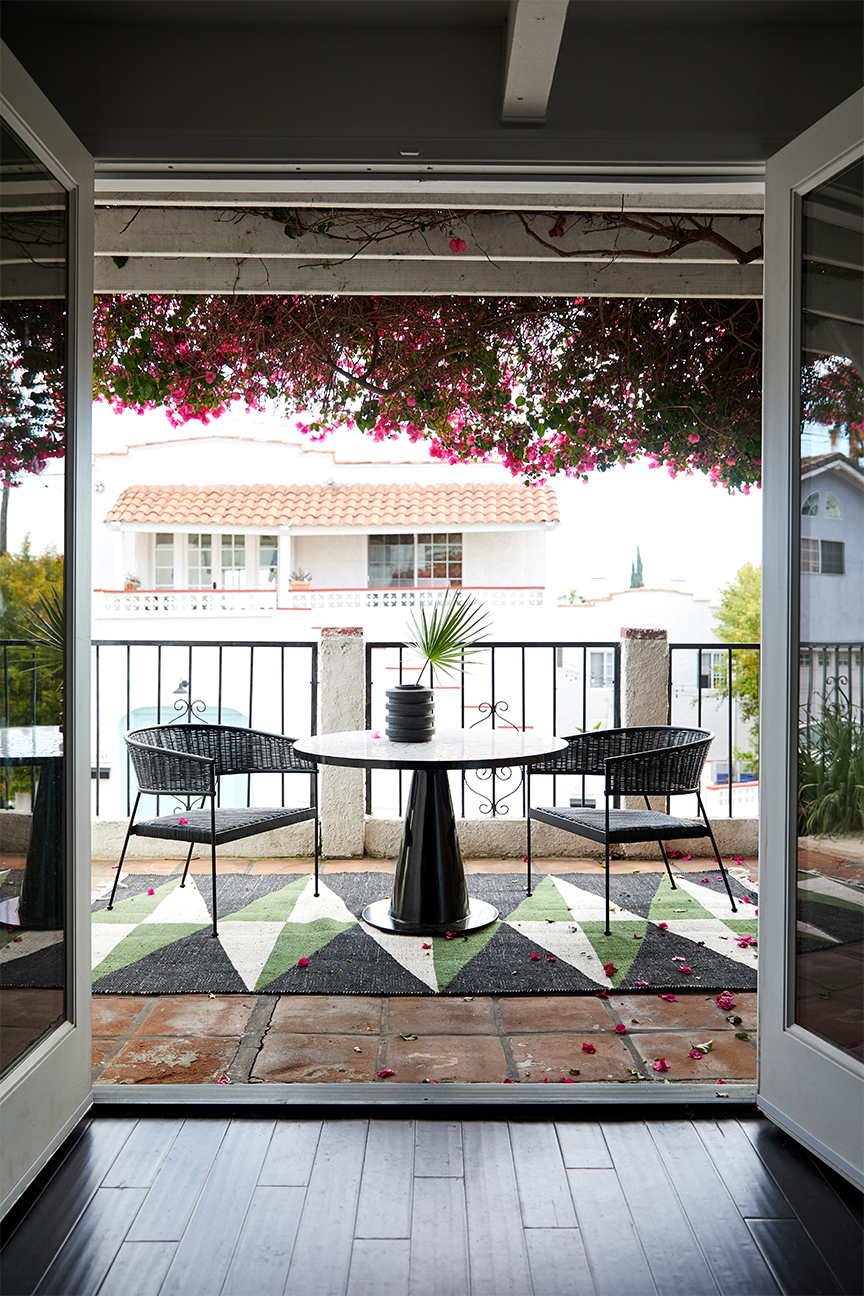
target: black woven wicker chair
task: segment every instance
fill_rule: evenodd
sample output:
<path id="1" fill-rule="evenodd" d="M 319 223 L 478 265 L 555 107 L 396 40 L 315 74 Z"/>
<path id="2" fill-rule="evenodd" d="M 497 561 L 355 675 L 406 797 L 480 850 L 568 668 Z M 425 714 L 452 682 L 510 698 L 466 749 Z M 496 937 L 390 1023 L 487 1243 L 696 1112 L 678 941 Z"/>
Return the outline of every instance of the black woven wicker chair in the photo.
<path id="1" fill-rule="evenodd" d="M 566 750 L 527 767 L 527 847 L 528 893 L 531 894 L 531 822 L 535 820 L 605 844 L 606 935 L 610 935 L 610 848 L 613 844 L 654 841 L 658 842 L 673 889 L 676 885 L 663 841 L 709 836 L 734 914 L 737 910 L 727 875 L 700 793 L 700 776 L 713 736 L 708 730 L 653 726 L 594 731 L 568 737 Z M 577 807 L 531 807 L 531 777 L 540 774 L 601 775 L 605 781 L 605 809 L 595 810 Z M 696 794 L 702 821 L 678 818 L 669 814 L 669 797 Z M 610 803 L 622 795 L 644 796 L 646 809 L 619 809 Z M 648 796 L 666 797 L 666 814 L 651 809 Z"/>
<path id="2" fill-rule="evenodd" d="M 247 728 L 195 723 L 161 725 L 132 731 L 124 735 L 139 786 L 107 908 L 111 910 L 131 834 L 190 843 L 180 887 L 184 887 L 195 844 L 211 846 L 213 937 L 217 936 L 216 846 L 309 819 L 314 820 L 314 863 L 315 895 L 318 896 L 319 840 L 317 765 L 294 754 L 293 739 Z M 217 805 L 220 776 L 257 773 L 310 774 L 310 804 L 298 807 L 224 809 Z M 186 801 L 186 806 L 170 815 L 134 822 L 142 793 Z M 200 800 L 200 808 L 190 808 Z"/>

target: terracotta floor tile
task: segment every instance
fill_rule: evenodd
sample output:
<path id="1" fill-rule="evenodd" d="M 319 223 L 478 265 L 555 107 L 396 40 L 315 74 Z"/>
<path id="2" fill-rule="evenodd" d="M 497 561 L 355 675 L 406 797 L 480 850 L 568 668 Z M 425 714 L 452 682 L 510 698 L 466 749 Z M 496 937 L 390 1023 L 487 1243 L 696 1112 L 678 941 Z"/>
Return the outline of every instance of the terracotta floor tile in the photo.
<path id="1" fill-rule="evenodd" d="M 283 859 L 270 861 L 253 861 L 248 868 L 249 875 L 260 875 L 275 874 L 279 875 L 307 873 L 311 875 L 314 870 L 312 864 L 304 859 Z"/>
<path id="2" fill-rule="evenodd" d="M 152 860 L 128 859 L 123 862 L 123 872 L 138 875 L 145 875 L 150 874 L 164 876 L 169 875 L 175 871 L 181 871 L 185 860 L 173 859 L 156 859 Z"/>
<path id="3" fill-rule="evenodd" d="M 379 1033 L 382 1025 L 383 999 L 371 996 L 286 995 L 278 998 L 270 1026 L 271 1032 L 295 1032 L 333 1035 L 338 1034 Z"/>
<path id="4" fill-rule="evenodd" d="M 218 995 L 212 999 L 207 995 L 162 996 L 138 1028 L 133 1031 L 134 1036 L 164 1036 L 201 1038 L 226 1036 L 239 1037 L 243 1035 L 257 998 L 251 995 Z"/>
<path id="5" fill-rule="evenodd" d="M 216 868 L 217 874 L 240 873 L 246 873 L 250 866 L 251 861 L 247 859 L 221 858 L 217 854 Z M 189 869 L 190 874 L 211 874 L 211 861 L 209 857 L 192 858 Z M 183 861 L 178 862 L 182 869 Z"/>
<path id="6" fill-rule="evenodd" d="M 497 1034 L 492 999 L 476 997 L 467 1000 L 459 998 L 408 997 L 389 999 L 387 1015 L 387 1033 L 416 1034 L 420 1035 L 437 1034 L 446 1035 L 477 1034 L 484 1035 Z"/>
<path id="7" fill-rule="evenodd" d="M 240 1038 L 228 1039 L 155 1039 L 141 1038 L 131 1040 L 124 1044 L 115 1057 L 105 1068 L 98 1082 L 105 1084 L 162 1084 L 169 1083 L 200 1084 L 215 1083 L 227 1070 L 237 1052 Z"/>
<path id="8" fill-rule="evenodd" d="M 421 1082 L 426 1079 L 441 1082 L 494 1082 L 503 1080 L 507 1075 L 506 1057 L 501 1039 L 496 1035 L 460 1035 L 426 1034 L 413 1041 L 402 1040 L 398 1035 L 388 1037 L 385 1066 L 396 1072 L 392 1078 L 395 1082 Z"/>
<path id="9" fill-rule="evenodd" d="M 133 1022 L 143 1009 L 156 1007 L 160 1003 L 159 997 L 119 995 L 113 996 L 93 995 L 92 1000 L 92 1031 L 94 1036 L 117 1036 L 127 1034 L 131 1031 Z"/>
<path id="10" fill-rule="evenodd" d="M 613 1031 L 614 1022 L 603 1001 L 593 996 L 544 996 L 501 998 L 500 1007 L 505 1032 L 509 1034 L 517 1032 L 557 1032 L 590 1029 L 596 1024 L 603 1030 Z"/>
<path id="11" fill-rule="evenodd" d="M 20 856 L 4 855 L 0 860 L 0 868 L 5 869 L 23 870 L 26 865 L 26 856 Z"/>
<path id="12" fill-rule="evenodd" d="M 672 1081 L 700 1079 L 756 1080 L 757 1056 L 753 1040 L 738 1040 L 732 1032 L 714 1033 L 707 1031 L 682 1032 L 634 1033 L 629 1037 L 636 1051 L 645 1059 L 647 1073 Z M 711 1053 L 693 1060 L 687 1055 L 692 1044 L 705 1043 L 710 1039 L 715 1040 Z M 659 1057 L 665 1057 L 671 1068 L 667 1073 L 653 1073 L 653 1061 Z"/>
<path id="13" fill-rule="evenodd" d="M 271 1031 L 265 1037 L 251 1074 L 251 1079 L 271 1083 L 286 1082 L 344 1082 L 373 1080 L 378 1069 L 379 1037 L 368 1038 L 361 1035 L 315 1035 Z"/>
<path id="14" fill-rule="evenodd" d="M 637 1067 L 628 1048 L 616 1035 L 603 1034 L 598 1031 L 587 1030 L 578 1033 L 542 1034 L 526 1038 L 524 1034 L 510 1037 L 510 1045 L 521 1079 L 530 1083 L 559 1082 L 561 1076 L 583 1081 L 634 1080 L 628 1071 Z M 582 1051 L 583 1042 L 591 1045 L 597 1050 L 593 1054 Z M 579 1076 L 570 1076 L 571 1070 L 579 1070 Z"/>
<path id="15" fill-rule="evenodd" d="M 116 1039 L 110 1038 L 94 1038 L 92 1042 L 92 1064 L 93 1079 L 96 1080 L 99 1071 L 104 1063 L 105 1059 L 117 1043 Z"/>
<path id="16" fill-rule="evenodd" d="M 742 1029 L 755 1028 L 755 993 L 733 993 L 736 1008 L 728 1013 L 718 1008 L 715 995 L 706 997 L 704 993 L 678 991 L 676 1003 L 667 1002 L 654 992 L 643 995 L 611 996 L 608 1002 L 617 1019 L 629 1027 L 638 1025 L 643 1028 L 730 1030 L 738 1029 L 726 1021 L 726 1017 L 733 1013 L 742 1017 Z"/>
<path id="17" fill-rule="evenodd" d="M 394 873 L 394 860 L 364 858 L 360 860 L 346 860 L 340 861 L 328 860 L 322 866 L 321 872 L 326 873 L 357 872 Z"/>

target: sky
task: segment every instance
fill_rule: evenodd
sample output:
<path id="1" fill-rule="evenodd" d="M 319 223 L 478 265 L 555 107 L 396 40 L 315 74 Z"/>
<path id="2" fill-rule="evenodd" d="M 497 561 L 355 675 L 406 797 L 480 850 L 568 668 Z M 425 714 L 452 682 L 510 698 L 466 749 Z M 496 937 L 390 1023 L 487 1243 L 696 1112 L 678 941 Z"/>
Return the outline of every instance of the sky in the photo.
<path id="1" fill-rule="evenodd" d="M 701 475 L 672 479 L 664 469 L 652 469 L 639 462 L 593 475 L 585 483 L 557 476 L 552 482 L 558 497 L 562 523 L 547 538 L 548 587 L 555 596 L 574 589 L 586 599 L 629 587 L 631 567 L 640 548 L 645 587 L 674 589 L 714 600 L 745 562 L 761 562 L 761 491 L 730 495 Z M 104 449 L 141 440 L 178 439 L 185 435 L 233 434 L 276 435 L 285 421 L 258 415 L 231 414 L 205 428 L 196 424 L 185 430 L 172 430 L 161 413 L 115 415 L 102 404 L 94 408 L 94 449 Z M 33 551 L 40 552 L 52 542 L 62 549 L 59 533 L 64 478 L 53 460 L 41 476 L 29 478 L 11 493 L 9 508 L 9 550 L 16 552 L 28 531 Z M 353 452 L 361 458 L 388 456 L 430 463 L 424 447 L 403 440 L 379 446 L 356 432 L 338 434 L 339 455 Z M 490 473 L 503 482 L 513 480 L 507 471 L 462 464 L 452 468 L 437 464 L 435 478 L 468 482 L 488 479 Z"/>

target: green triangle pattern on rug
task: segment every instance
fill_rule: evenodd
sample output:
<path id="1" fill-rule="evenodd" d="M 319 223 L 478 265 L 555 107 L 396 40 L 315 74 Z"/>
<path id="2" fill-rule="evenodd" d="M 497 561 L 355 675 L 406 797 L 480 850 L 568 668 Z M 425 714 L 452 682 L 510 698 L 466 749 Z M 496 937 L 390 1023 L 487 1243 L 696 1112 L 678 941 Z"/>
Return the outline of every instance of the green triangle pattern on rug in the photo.
<path id="1" fill-rule="evenodd" d="M 611 962 L 615 964 L 615 971 L 611 977 L 613 987 L 617 988 L 624 981 L 640 951 L 640 943 L 648 928 L 647 921 L 635 922 L 621 921 L 611 924 L 611 935 L 605 935 L 605 923 L 594 921 L 579 923 L 581 929 L 591 942 L 602 964 Z"/>
<path id="2" fill-rule="evenodd" d="M 654 923 L 682 919 L 703 919 L 707 921 L 714 921 L 714 915 L 701 905 L 698 900 L 679 887 L 673 890 L 668 877 L 664 873 L 649 910 L 649 920 Z"/>
<path id="3" fill-rule="evenodd" d="M 179 887 L 180 879 L 175 878 L 153 889 L 155 894 L 151 895 L 146 893 L 128 897 L 117 898 L 112 909 L 102 909 L 92 915 L 92 923 L 109 923 L 127 924 L 131 922 L 140 922 L 147 917 L 170 895 Z"/>
<path id="4" fill-rule="evenodd" d="M 199 931 L 210 924 L 176 923 L 149 924 L 141 923 L 112 950 L 93 971 L 94 980 L 135 963 L 158 950 Z"/>
<path id="5" fill-rule="evenodd" d="M 242 909 L 225 916 L 220 922 L 247 921 L 252 922 L 283 922 L 288 921 L 301 895 L 308 886 L 308 877 L 302 876 L 283 888 L 258 898 Z"/>
<path id="6" fill-rule="evenodd" d="M 439 990 L 446 987 L 471 960 L 484 949 L 501 925 L 500 921 L 496 921 L 487 927 L 463 936 L 458 934 L 449 940 L 444 937 L 432 937 L 434 967 Z"/>
<path id="7" fill-rule="evenodd" d="M 257 990 L 275 980 L 291 968 L 296 967 L 301 958 L 311 958 L 342 932 L 351 928 L 354 924 L 342 923 L 330 918 L 321 918 L 309 923 L 286 923 L 276 940 L 272 951 L 259 976 L 255 988 Z"/>
<path id="8" fill-rule="evenodd" d="M 531 896 L 527 896 L 512 913 L 507 915 L 507 922 L 533 921 L 574 922 L 573 916 L 551 876 L 545 876 L 534 890 Z"/>

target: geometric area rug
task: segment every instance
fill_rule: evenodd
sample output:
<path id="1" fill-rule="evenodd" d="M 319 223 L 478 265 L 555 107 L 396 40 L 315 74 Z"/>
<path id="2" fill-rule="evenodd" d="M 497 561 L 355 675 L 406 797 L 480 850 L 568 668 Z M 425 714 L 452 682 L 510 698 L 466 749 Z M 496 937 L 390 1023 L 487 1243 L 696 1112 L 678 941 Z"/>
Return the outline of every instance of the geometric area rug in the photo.
<path id="1" fill-rule="evenodd" d="M 489 926 L 466 936 L 406 936 L 378 931 L 359 918 L 365 905 L 387 893 L 389 881 L 378 872 L 322 875 L 316 899 L 310 874 L 220 874 L 217 878 L 219 936 L 210 936 L 209 879 L 189 877 L 181 890 L 178 878 L 130 874 L 111 913 L 102 899 L 92 909 L 94 994 L 249 994 L 464 995 L 595 994 L 602 991 L 747 990 L 756 988 L 757 887 L 731 880 L 739 912 L 733 915 L 719 873 L 678 877 L 675 891 L 664 873 L 616 874 L 612 879 L 611 936 L 604 935 L 604 880 L 601 874 L 564 873 L 538 878 L 532 896 L 526 895 L 524 874 L 469 874 L 469 894 L 496 906 L 501 918 Z"/>

